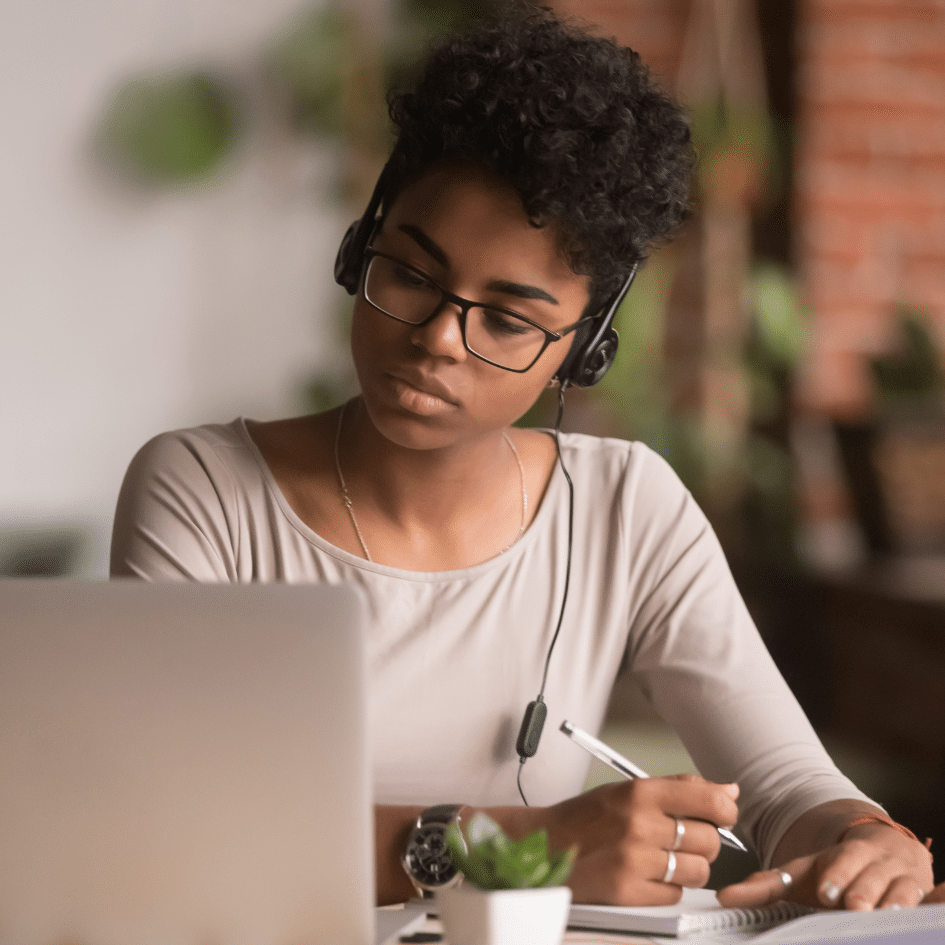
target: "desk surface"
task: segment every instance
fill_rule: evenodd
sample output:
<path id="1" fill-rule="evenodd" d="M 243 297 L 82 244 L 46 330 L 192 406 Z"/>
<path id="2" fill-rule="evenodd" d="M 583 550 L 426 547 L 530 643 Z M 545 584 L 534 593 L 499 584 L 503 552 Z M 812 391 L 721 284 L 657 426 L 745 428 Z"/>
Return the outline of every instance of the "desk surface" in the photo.
<path id="1" fill-rule="evenodd" d="M 863 912 L 825 911 L 759 933 L 726 932 L 680 939 L 599 932 L 566 931 L 564 945 L 667 945 L 674 942 L 704 945 L 731 945 L 754 941 L 761 945 L 769 941 L 774 945 L 806 943 L 810 945 L 824 945 L 828 943 L 879 942 L 884 941 L 906 945 L 931 945 L 945 940 L 945 905 L 917 906 L 913 909 Z M 438 920 L 429 918 L 417 931 L 429 934 L 441 934 L 442 929 Z M 450 945 L 444 938 L 441 945 Z"/>
<path id="2" fill-rule="evenodd" d="M 565 945 L 657 945 L 665 945 L 675 940 L 662 937 L 651 937 L 620 933 L 614 933 L 568 930 L 565 935 L 564 941 Z M 414 931 L 423 935 L 442 935 L 442 926 L 438 919 L 430 917 Z M 440 945 L 449 945 L 449 941 L 444 938 L 440 940 Z M 389 945 L 397 945 L 398 940 L 395 936 Z M 736 941 L 747 940 L 747 936 L 731 940 Z"/>

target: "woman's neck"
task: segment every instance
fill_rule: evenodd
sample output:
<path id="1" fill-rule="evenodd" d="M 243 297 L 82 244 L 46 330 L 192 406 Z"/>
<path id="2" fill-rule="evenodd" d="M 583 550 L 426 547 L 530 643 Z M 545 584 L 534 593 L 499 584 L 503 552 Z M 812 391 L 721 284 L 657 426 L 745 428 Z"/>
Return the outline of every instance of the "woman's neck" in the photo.
<path id="1" fill-rule="evenodd" d="M 338 439 L 338 460 L 357 516 L 381 517 L 395 528 L 433 530 L 462 527 L 465 522 L 510 504 L 519 509 L 522 501 L 522 481 L 515 452 L 506 440 L 507 430 L 499 430 L 477 439 L 446 447 L 422 450 L 403 447 L 385 438 L 374 426 L 361 400 L 357 398 L 346 406 L 341 421 Z"/>

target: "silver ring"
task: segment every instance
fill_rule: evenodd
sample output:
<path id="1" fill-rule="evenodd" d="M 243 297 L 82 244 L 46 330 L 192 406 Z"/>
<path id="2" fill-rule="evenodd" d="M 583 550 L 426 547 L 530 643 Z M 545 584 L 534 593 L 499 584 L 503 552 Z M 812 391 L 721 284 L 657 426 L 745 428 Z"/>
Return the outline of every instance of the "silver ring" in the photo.
<path id="1" fill-rule="evenodd" d="M 672 851 L 678 850 L 681 846 L 686 830 L 684 822 L 679 818 L 675 818 L 675 836 L 670 849 Z"/>
<path id="2" fill-rule="evenodd" d="M 667 868 L 662 881 L 665 883 L 671 883 L 675 874 L 677 863 L 676 857 L 674 851 L 668 851 L 668 857 Z"/>
<path id="3" fill-rule="evenodd" d="M 778 869 L 774 871 L 776 872 L 781 880 L 785 892 L 790 887 L 793 882 L 793 877 L 788 872 Z"/>

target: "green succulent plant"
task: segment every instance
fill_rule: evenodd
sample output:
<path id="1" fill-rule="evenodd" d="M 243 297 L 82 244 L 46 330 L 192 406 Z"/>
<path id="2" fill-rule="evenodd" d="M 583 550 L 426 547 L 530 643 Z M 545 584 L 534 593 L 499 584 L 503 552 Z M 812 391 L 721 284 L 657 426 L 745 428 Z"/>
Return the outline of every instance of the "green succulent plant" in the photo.
<path id="1" fill-rule="evenodd" d="M 469 882 L 484 890 L 524 889 L 562 885 L 569 875 L 577 853 L 577 846 L 554 853 L 549 853 L 547 831 L 541 830 L 517 841 L 509 839 L 494 820 L 483 814 L 477 814 L 471 820 L 467 829 L 465 843 L 458 825 L 453 824 L 447 829 L 446 841 L 453 863 Z"/>

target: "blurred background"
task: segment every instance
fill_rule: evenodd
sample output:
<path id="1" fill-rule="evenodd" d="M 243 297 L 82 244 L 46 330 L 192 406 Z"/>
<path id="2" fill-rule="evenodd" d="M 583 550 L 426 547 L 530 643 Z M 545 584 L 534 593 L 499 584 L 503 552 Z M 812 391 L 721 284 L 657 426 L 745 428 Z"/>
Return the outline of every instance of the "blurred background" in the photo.
<path id="1" fill-rule="evenodd" d="M 929 0 L 559 0 L 550 5 L 637 49 L 664 85 L 687 104 L 700 157 L 693 216 L 675 242 L 652 257 L 619 315 L 621 356 L 600 388 L 570 394 L 566 427 L 645 440 L 670 460 L 711 517 L 765 640 L 842 766 L 918 833 L 945 835 L 945 507 L 945 1 Z M 348 223 L 360 214 L 389 146 L 384 90 L 406 79 L 433 35 L 482 16 L 494 4 L 439 0 L 42 0 L 0 3 L 0 194 L 2 246 L 0 261 L 0 575 L 105 576 L 112 511 L 125 467 L 142 442 L 162 430 L 247 416 L 264 420 L 329 407 L 354 390 L 345 341 L 350 300 L 331 278 L 335 249 Z M 656 771 L 688 765 L 683 751 L 626 683 L 616 693 L 607 735 Z M 538 403 L 528 422 L 548 422 L 548 405 Z"/>

